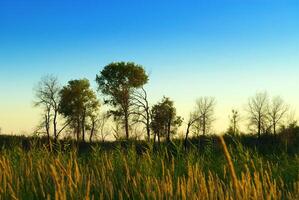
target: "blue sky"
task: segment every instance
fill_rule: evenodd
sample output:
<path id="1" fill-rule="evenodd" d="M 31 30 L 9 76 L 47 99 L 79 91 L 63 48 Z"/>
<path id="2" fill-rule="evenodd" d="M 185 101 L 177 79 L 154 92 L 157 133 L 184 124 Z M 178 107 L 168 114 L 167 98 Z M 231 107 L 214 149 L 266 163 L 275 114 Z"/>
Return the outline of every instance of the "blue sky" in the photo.
<path id="1" fill-rule="evenodd" d="M 32 108 L 33 87 L 44 74 L 57 74 L 63 85 L 70 79 L 87 77 L 94 84 L 95 75 L 107 64 L 113 61 L 133 61 L 143 65 L 150 74 L 150 82 L 147 87 L 153 104 L 165 94 L 175 100 L 179 113 L 185 117 L 194 106 L 194 102 L 198 96 L 216 96 L 217 106 L 215 129 L 220 130 L 226 128 L 227 117 L 232 107 L 238 107 L 242 112 L 249 96 L 266 89 L 271 95 L 280 95 L 295 108 L 299 108 L 299 2 L 294 0 L 201 0 L 194 1 L 144 0 L 69 1 L 0 0 L 0 127 L 7 132 L 29 132 L 38 122 L 39 110 Z"/>

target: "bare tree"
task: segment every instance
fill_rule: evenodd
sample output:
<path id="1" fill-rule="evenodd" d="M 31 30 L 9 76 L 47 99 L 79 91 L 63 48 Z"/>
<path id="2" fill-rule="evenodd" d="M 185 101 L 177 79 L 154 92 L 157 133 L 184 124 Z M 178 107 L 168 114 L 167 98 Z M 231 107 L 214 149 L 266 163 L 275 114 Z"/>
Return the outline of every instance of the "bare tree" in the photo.
<path id="1" fill-rule="evenodd" d="M 108 135 L 109 135 L 105 128 L 109 117 L 107 114 L 101 113 L 103 114 L 97 115 L 93 115 L 89 118 L 91 118 L 90 137 L 90 143 L 95 135 L 97 139 L 99 136 L 100 138 L 100 139 L 103 143 Z"/>
<path id="2" fill-rule="evenodd" d="M 92 107 L 87 114 L 88 119 L 89 117 L 90 124 L 86 126 L 90 129 L 90 136 L 89 141 L 92 142 L 92 139 L 94 135 L 95 135 L 98 130 L 100 123 L 101 125 L 102 120 L 102 116 L 99 116 L 99 110 L 100 106 L 99 101 L 96 102 L 98 103 L 93 106 Z"/>
<path id="3" fill-rule="evenodd" d="M 268 124 L 268 106 L 269 102 L 267 93 L 265 92 L 261 92 L 263 93 L 258 93 L 254 96 L 250 98 L 249 99 L 248 104 L 249 122 L 249 126 L 254 128 L 259 136 L 263 133 L 266 132 Z"/>
<path id="4" fill-rule="evenodd" d="M 92 142 L 93 137 L 95 132 L 96 132 L 97 127 L 97 123 L 99 119 L 98 119 L 97 115 L 90 115 L 90 122 L 91 120 L 90 125 L 90 135 L 89 142 Z"/>
<path id="5" fill-rule="evenodd" d="M 108 120 L 109 119 L 107 115 L 103 114 L 100 118 L 99 120 L 98 127 L 100 137 L 102 142 L 104 142 L 109 135 L 109 131 L 107 131 L 106 127 Z"/>
<path id="6" fill-rule="evenodd" d="M 211 97 L 200 97 L 196 102 L 197 108 L 196 106 L 196 111 L 198 127 L 196 128 L 200 129 L 203 135 L 206 135 L 210 129 L 213 121 L 214 121 L 214 110 L 216 103 L 215 98 Z"/>
<path id="7" fill-rule="evenodd" d="M 287 119 L 286 118 L 287 124 L 285 125 L 289 126 L 292 125 L 296 125 L 298 122 L 296 118 L 296 110 L 292 109 L 289 109 L 289 110 L 286 117 Z"/>
<path id="8" fill-rule="evenodd" d="M 140 123 L 144 124 L 146 130 L 148 143 L 150 140 L 151 129 L 150 124 L 151 117 L 150 114 L 150 109 L 148 101 L 148 96 L 146 91 L 143 87 L 139 90 L 135 90 L 132 95 L 132 100 L 134 107 L 135 105 L 136 111 L 134 112 L 136 116 L 136 117 L 133 121 L 137 122 L 135 123 Z"/>
<path id="9" fill-rule="evenodd" d="M 120 121 L 116 121 L 114 118 L 115 124 L 114 122 L 114 126 L 111 126 L 112 131 L 113 131 L 112 133 L 115 140 L 119 140 L 124 139 L 124 137 L 122 133 L 122 125 Z"/>
<path id="10" fill-rule="evenodd" d="M 142 127 L 138 126 L 132 126 L 131 133 L 132 131 L 132 139 L 138 141 L 136 140 L 141 140 L 143 137 L 143 131 L 139 129 Z"/>
<path id="11" fill-rule="evenodd" d="M 187 143 L 189 134 L 190 133 L 190 129 L 194 124 L 196 122 L 200 120 L 200 116 L 199 116 L 195 113 L 190 113 L 189 119 L 187 123 L 187 127 L 185 136 L 185 140 L 184 145 L 185 143 L 185 148 L 187 147 Z"/>
<path id="12" fill-rule="evenodd" d="M 58 131 L 57 125 L 59 106 L 60 96 L 59 98 L 59 93 L 61 89 L 60 85 L 58 81 L 58 78 L 52 75 L 48 75 L 44 77 L 42 77 L 42 78 L 35 89 L 35 97 L 34 106 L 38 107 L 42 107 L 44 110 L 44 120 L 43 124 L 46 130 L 46 134 L 50 143 L 50 129 L 51 123 L 52 121 L 53 129 L 53 133 L 54 141 L 56 142 L 60 134 L 67 125 L 69 123 L 67 123 L 59 130 Z"/>
<path id="13" fill-rule="evenodd" d="M 231 114 L 229 117 L 230 121 L 230 126 L 228 132 L 231 134 L 235 135 L 239 133 L 239 129 L 240 115 L 238 110 L 234 109 L 232 109 Z"/>
<path id="14" fill-rule="evenodd" d="M 288 111 L 288 106 L 286 105 L 281 97 L 277 96 L 272 99 L 270 105 L 269 103 L 268 112 L 269 118 L 273 132 L 273 134 L 276 134 L 277 126 L 281 124 L 281 122 Z"/>

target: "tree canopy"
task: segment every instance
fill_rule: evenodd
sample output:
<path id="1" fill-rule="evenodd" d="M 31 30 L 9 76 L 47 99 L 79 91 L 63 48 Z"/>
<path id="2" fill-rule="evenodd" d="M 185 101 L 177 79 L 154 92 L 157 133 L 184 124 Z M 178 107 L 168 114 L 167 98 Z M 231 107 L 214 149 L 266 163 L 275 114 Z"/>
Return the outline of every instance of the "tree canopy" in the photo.
<path id="1" fill-rule="evenodd" d="M 152 107 L 152 119 L 151 126 L 153 130 L 153 131 L 158 137 L 159 140 L 161 136 L 165 136 L 167 140 L 170 140 L 170 136 L 175 133 L 176 128 L 180 126 L 182 122 L 182 118 L 176 115 L 176 110 L 174 106 L 174 102 L 168 98 L 167 97 L 163 97 L 162 101 L 158 103 Z"/>
<path id="2" fill-rule="evenodd" d="M 142 66 L 131 62 L 113 62 L 104 67 L 104 68 L 96 77 L 96 81 L 98 85 L 98 90 L 107 97 L 104 102 L 111 105 L 116 109 L 110 111 L 115 117 L 122 119 L 125 129 L 127 140 L 129 137 L 129 119 L 133 112 L 133 106 L 131 97 L 134 89 L 141 87 L 148 82 L 148 76 Z"/>
<path id="3" fill-rule="evenodd" d="M 92 116 L 92 113 L 97 111 L 99 108 L 99 102 L 97 99 L 96 95 L 93 90 L 91 90 L 89 81 L 86 79 L 80 79 L 78 80 L 73 80 L 69 81 L 67 86 L 64 86 L 60 92 L 61 99 L 60 106 L 60 111 L 65 117 L 69 119 L 73 126 L 76 130 L 77 135 L 77 139 L 79 139 L 80 132 L 82 132 L 82 139 L 84 140 L 86 121 L 86 118 Z"/>

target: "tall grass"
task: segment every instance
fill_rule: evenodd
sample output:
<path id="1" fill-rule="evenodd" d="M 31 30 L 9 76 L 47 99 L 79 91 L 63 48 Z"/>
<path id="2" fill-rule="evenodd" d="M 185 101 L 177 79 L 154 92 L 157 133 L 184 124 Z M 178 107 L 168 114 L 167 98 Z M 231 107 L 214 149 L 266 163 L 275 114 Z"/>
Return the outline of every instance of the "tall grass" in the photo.
<path id="1" fill-rule="evenodd" d="M 246 199 L 299 199 L 299 155 L 289 156 L 288 154 L 272 155 L 268 157 L 261 155 L 257 152 L 249 150 L 240 144 L 226 148 L 225 154 L 213 148 L 200 151 L 194 148 L 186 152 L 181 146 L 174 146 L 172 150 L 165 146 L 158 150 L 148 149 L 142 152 L 137 151 L 133 143 L 132 146 L 125 149 L 120 147 L 109 151 L 101 149 L 101 146 L 95 146 L 91 151 L 80 153 L 74 148 L 68 151 L 52 153 L 46 149 L 38 148 L 33 148 L 26 150 L 17 147 L 13 149 L 3 149 L 0 153 L 0 199 L 121 199 Z M 230 165 L 225 159 L 229 154 Z M 231 176 L 232 166 L 235 175 Z"/>

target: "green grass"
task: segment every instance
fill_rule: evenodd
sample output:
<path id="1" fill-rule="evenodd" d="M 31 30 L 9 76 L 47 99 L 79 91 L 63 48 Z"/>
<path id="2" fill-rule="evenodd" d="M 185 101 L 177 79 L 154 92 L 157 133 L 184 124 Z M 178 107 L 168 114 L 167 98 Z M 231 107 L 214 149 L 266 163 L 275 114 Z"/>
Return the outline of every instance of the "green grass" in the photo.
<path id="1" fill-rule="evenodd" d="M 62 141 L 55 152 L 49 152 L 43 140 L 38 138 L 15 137 L 3 136 L 0 140 L 1 147 L 0 156 L 0 199 L 113 199 L 234 199 L 237 192 L 242 194 L 242 199 L 298 199 L 299 189 L 299 166 L 298 145 L 294 143 L 285 147 L 283 142 L 274 143 L 270 142 L 266 143 L 263 138 L 255 141 L 254 136 L 226 137 L 226 141 L 234 164 L 240 187 L 236 192 L 233 186 L 226 159 L 216 137 L 201 138 L 201 142 L 196 139 L 191 139 L 186 150 L 183 145 L 183 141 L 177 140 L 170 144 L 164 143 L 160 146 L 149 145 L 144 142 L 133 141 L 127 142 L 114 142 L 86 144 L 77 144 L 73 141 Z"/>

